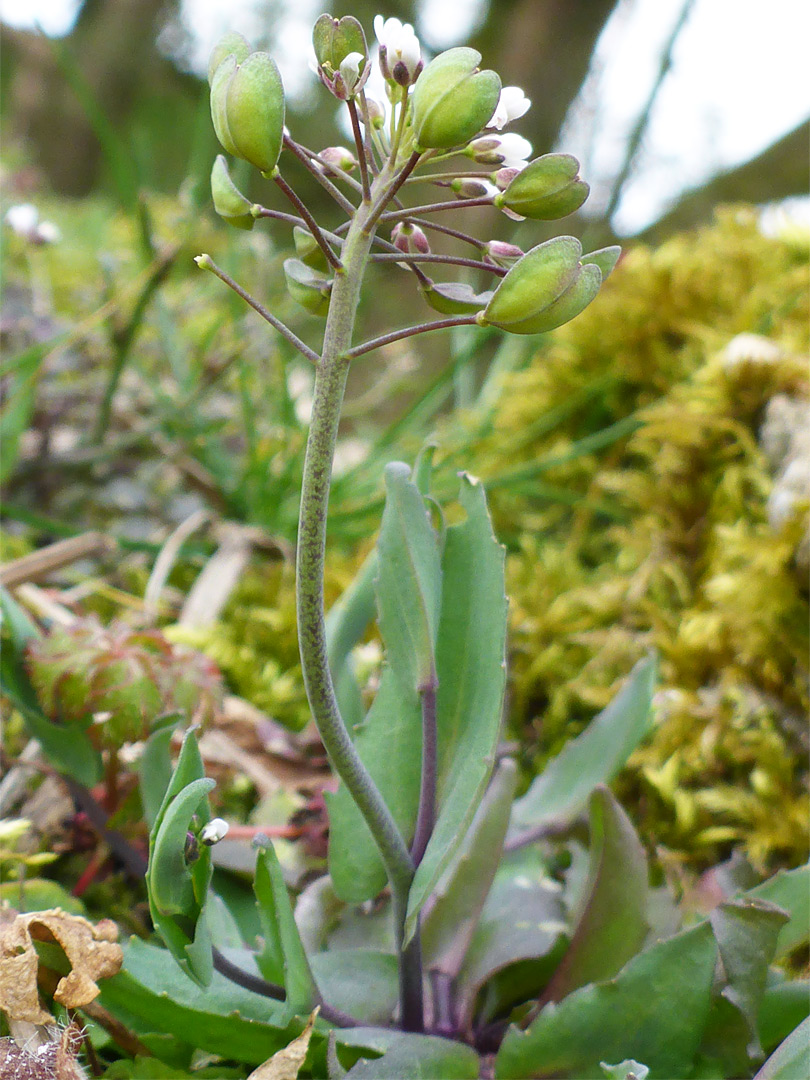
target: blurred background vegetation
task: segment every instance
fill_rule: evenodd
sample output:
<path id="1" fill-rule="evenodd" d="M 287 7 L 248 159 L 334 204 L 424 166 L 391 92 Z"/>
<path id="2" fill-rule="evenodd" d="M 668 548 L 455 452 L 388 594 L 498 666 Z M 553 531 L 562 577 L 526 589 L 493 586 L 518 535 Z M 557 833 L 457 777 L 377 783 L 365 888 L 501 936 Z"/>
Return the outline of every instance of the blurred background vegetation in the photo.
<path id="1" fill-rule="evenodd" d="M 808 192 L 808 111 L 793 101 L 791 130 L 774 130 L 772 143 L 690 188 L 687 169 L 671 205 L 621 240 L 628 252 L 594 308 L 554 335 L 526 341 L 475 331 L 399 344 L 355 364 L 343 424 L 332 500 L 330 598 L 346 588 L 373 542 L 382 503 L 382 467 L 435 441 L 438 485 L 449 496 L 462 466 L 484 477 L 507 550 L 512 600 L 509 731 L 521 744 L 526 777 L 605 704 L 636 658 L 655 645 L 663 658 L 659 732 L 628 773 L 625 791 L 649 841 L 690 864 L 708 866 L 742 843 L 758 869 L 796 861 L 806 853 L 807 564 L 806 535 L 808 448 L 800 439 L 807 401 L 808 230 L 780 213 L 718 204 L 772 204 Z M 217 150 L 189 12 L 178 0 L 84 0 L 68 33 L 59 38 L 2 26 L 2 209 L 30 202 L 62 235 L 44 244 L 4 227 L 2 464 L 5 561 L 94 528 L 114 541 L 113 553 L 67 567 L 46 580 L 73 609 L 159 623 L 212 654 L 236 692 L 293 728 L 307 720 L 295 645 L 291 561 L 312 372 L 238 300 L 191 261 L 203 250 L 315 345 L 321 324 L 292 307 L 280 268 L 291 238 L 281 230 L 230 231 L 213 215 L 207 178 Z M 509 84 L 520 84 L 534 105 L 519 126 L 538 154 L 596 138 L 603 116 L 593 98 L 605 60 L 599 44 L 630 15 L 659 7 L 651 0 L 492 0 L 478 5 L 469 40 Z M 637 64 L 650 75 L 638 108 L 596 178 L 590 212 L 567 219 L 563 227 L 592 247 L 616 237 L 626 199 L 651 153 L 650 131 L 682 39 L 704 4 L 675 2 Z M 183 617 L 184 598 L 205 563 L 237 536 L 249 554 L 237 589 L 203 626 Z M 288 126 L 314 150 L 348 139 L 337 123 L 337 107 L 307 72 L 290 98 Z M 368 331 L 421 316 L 418 294 L 402 271 L 374 269 L 361 314 Z M 274 0 L 256 5 L 243 31 L 272 51 L 295 52 L 284 33 L 294 6 Z M 142 601 L 148 577 L 167 535 L 195 520 L 156 608 Z M 352 0 L 333 14 L 354 13 L 368 30 L 377 11 L 420 24 L 426 5 Z M 474 227 L 527 247 L 549 236 L 535 223 L 516 225 L 488 211 Z M 287 178 L 327 226 L 342 220 L 306 172 L 283 162 Z M 234 177 L 257 200 L 282 208 L 268 185 L 236 167 Z"/>

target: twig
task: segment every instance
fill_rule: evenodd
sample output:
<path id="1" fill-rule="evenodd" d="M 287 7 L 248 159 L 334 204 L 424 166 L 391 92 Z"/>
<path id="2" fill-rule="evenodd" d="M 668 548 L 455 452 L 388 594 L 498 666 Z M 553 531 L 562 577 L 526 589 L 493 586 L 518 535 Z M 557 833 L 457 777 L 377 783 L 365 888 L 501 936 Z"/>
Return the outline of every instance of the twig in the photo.
<path id="1" fill-rule="evenodd" d="M 317 366 L 320 358 L 317 353 L 304 343 L 294 332 L 278 319 L 228 275 L 217 266 L 207 253 L 194 258 L 197 265 L 211 272 L 231 288 L 247 303 L 285 338 L 304 356 L 312 363 Z"/>
<path id="2" fill-rule="evenodd" d="M 402 329 L 370 340 L 351 349 L 345 354 L 347 359 L 354 359 L 378 348 L 409 337 L 436 330 L 466 325 L 476 325 L 476 315 L 465 315 L 452 317 Z"/>
<path id="3" fill-rule="evenodd" d="M 295 192 L 287 183 L 280 174 L 276 173 L 273 180 L 299 212 L 311 234 L 318 244 L 328 261 L 336 271 L 342 271 L 342 264 L 331 248 L 318 224 L 307 207 Z"/>
<path id="4" fill-rule="evenodd" d="M 414 151 L 406 163 L 394 179 L 389 187 L 381 196 L 377 207 L 370 215 L 364 226 L 364 232 L 368 235 L 372 234 L 378 222 L 389 219 L 394 214 L 401 215 L 406 212 L 401 210 L 384 213 L 385 208 L 392 199 L 418 163 L 421 157 L 421 152 Z"/>
<path id="5" fill-rule="evenodd" d="M 407 207 L 401 210 L 391 211 L 382 214 L 379 220 L 383 223 L 411 218 L 416 214 L 424 214 L 442 211 L 493 205 L 493 196 L 487 196 L 478 198 L 449 200 L 444 202 L 427 204 L 414 207 Z"/>
<path id="6" fill-rule="evenodd" d="M 330 180 L 325 176 L 323 172 L 307 155 L 304 149 L 288 135 L 284 134 L 284 146 L 292 152 L 305 167 L 318 181 L 349 217 L 353 216 L 356 208 Z"/>
<path id="7" fill-rule="evenodd" d="M 349 98 L 347 104 L 358 156 L 358 160 L 361 176 L 362 191 L 364 202 L 370 202 L 370 189 L 368 171 L 368 163 L 366 157 L 366 147 L 360 129 L 360 125 L 356 105 L 353 99 Z"/>

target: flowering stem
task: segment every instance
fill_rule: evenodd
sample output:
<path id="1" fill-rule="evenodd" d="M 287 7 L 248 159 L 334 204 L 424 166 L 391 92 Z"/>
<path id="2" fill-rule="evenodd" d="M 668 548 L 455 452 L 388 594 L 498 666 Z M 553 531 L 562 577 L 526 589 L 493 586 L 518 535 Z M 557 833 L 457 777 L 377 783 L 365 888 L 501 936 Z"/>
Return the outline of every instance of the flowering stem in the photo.
<path id="1" fill-rule="evenodd" d="M 487 196 L 479 198 L 451 200 L 439 203 L 432 203 L 383 213 L 380 217 L 381 222 L 397 221 L 406 218 L 410 218 L 415 214 L 423 214 L 449 210 L 461 209 L 479 206 L 488 206 L 493 204 L 493 196 Z"/>
<path id="2" fill-rule="evenodd" d="M 409 215 L 408 219 L 412 224 L 456 238 L 475 247 L 480 251 L 485 247 L 479 239 L 471 235 L 444 225 L 421 218 L 411 217 Z"/>
<path id="3" fill-rule="evenodd" d="M 307 207 L 299 197 L 286 182 L 278 172 L 273 179 L 289 200 L 294 205 L 305 222 L 309 230 L 323 252 L 328 261 L 336 271 L 340 272 L 343 268 L 339 258 L 335 255 L 317 223 Z"/>
<path id="4" fill-rule="evenodd" d="M 368 171 L 368 165 L 366 157 L 366 147 L 363 140 L 355 101 L 350 97 L 347 102 L 357 153 L 360 171 L 363 197 L 364 202 L 370 202 L 370 191 Z"/>
<path id="5" fill-rule="evenodd" d="M 469 315 L 455 316 L 398 330 L 370 340 L 349 350 L 346 354 L 348 360 L 354 359 L 382 346 L 416 335 L 436 330 L 466 325 L 476 325 L 477 321 L 475 313 Z"/>
<path id="6" fill-rule="evenodd" d="M 196 257 L 195 261 L 200 268 L 207 269 L 231 288 L 235 292 L 284 337 L 309 361 L 317 365 L 320 359 L 317 353 L 308 346 L 290 329 L 213 262 L 208 254 L 204 254 Z"/>
<path id="7" fill-rule="evenodd" d="M 392 891 L 400 978 L 400 1003 L 402 1026 L 407 1030 L 423 1030 L 421 953 L 418 932 L 406 946 L 403 933 L 409 892 L 415 869 L 408 848 L 377 786 L 359 756 L 339 710 L 328 661 L 324 608 L 324 573 L 327 512 L 333 460 L 341 408 L 350 362 L 350 348 L 363 274 L 372 243 L 371 208 L 364 204 L 357 210 L 343 245 L 343 273 L 336 276 L 331 296 L 321 356 L 316 372 L 312 412 L 303 473 L 297 548 L 296 588 L 299 644 L 304 680 L 310 707 L 330 761 L 365 819 L 382 857 Z M 379 198 L 392 182 L 387 169 L 375 181 L 372 197 Z"/>

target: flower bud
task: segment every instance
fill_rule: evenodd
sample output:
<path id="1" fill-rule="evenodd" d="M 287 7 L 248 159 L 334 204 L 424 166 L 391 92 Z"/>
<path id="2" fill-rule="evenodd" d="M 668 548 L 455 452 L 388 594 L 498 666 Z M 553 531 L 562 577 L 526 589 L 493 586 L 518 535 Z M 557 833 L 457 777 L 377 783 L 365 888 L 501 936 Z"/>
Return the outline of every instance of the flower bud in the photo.
<path id="1" fill-rule="evenodd" d="M 324 172 L 327 176 L 336 174 L 332 172 L 332 168 L 338 169 L 344 172 L 350 172 L 357 167 L 358 162 L 354 156 L 347 148 L 340 146 L 335 146 L 326 148 L 319 153 L 318 158 L 325 167 Z"/>
<path id="2" fill-rule="evenodd" d="M 391 233 L 391 242 L 402 252 L 408 254 L 412 253 L 429 254 L 430 250 L 429 242 L 423 230 L 419 227 L 407 222 L 399 222 Z"/>
<path id="3" fill-rule="evenodd" d="M 251 213 L 251 203 L 239 190 L 234 183 L 229 173 L 225 157 L 219 154 L 215 160 L 211 175 L 211 188 L 215 211 L 227 222 L 233 226 L 250 231 L 256 222 Z"/>
<path id="4" fill-rule="evenodd" d="M 485 247 L 484 261 L 489 262 L 502 267 L 510 267 L 519 259 L 524 255 L 523 250 L 516 245 L 498 240 L 494 240 L 487 243 Z"/>
<path id="5" fill-rule="evenodd" d="M 503 167 L 491 175 L 491 180 L 500 191 L 504 191 L 514 179 L 523 169 L 520 167 L 512 166 L 510 167 Z"/>
<path id="6" fill-rule="evenodd" d="M 379 67 L 386 81 L 401 86 L 409 86 L 416 80 L 423 68 L 420 44 L 411 24 L 404 24 L 397 18 L 384 19 L 380 14 L 374 18 L 374 28 L 379 44 Z"/>
<path id="7" fill-rule="evenodd" d="M 223 818 L 213 818 L 203 826 L 200 831 L 199 838 L 205 846 L 212 846 L 224 839 L 229 830 L 229 825 Z"/>
<path id="8" fill-rule="evenodd" d="M 467 199 L 476 198 L 481 198 L 494 193 L 488 183 L 472 178 L 459 178 L 452 181 L 450 186 L 455 193 L 461 198 Z"/>
<path id="9" fill-rule="evenodd" d="M 579 208 L 588 196 L 589 186 L 579 178 L 579 163 L 573 156 L 565 154 L 548 154 L 535 159 L 512 180 L 495 202 L 501 208 L 533 219 L 550 220 L 566 216 Z"/>
<path id="10" fill-rule="evenodd" d="M 328 313 L 332 282 L 298 259 L 289 258 L 284 261 L 283 268 L 288 292 L 292 298 L 311 314 L 323 317 Z"/>
<path id="11" fill-rule="evenodd" d="M 508 133 L 504 135 L 489 134 L 482 136 L 470 143 L 465 152 L 467 156 L 480 163 L 495 165 L 505 165 L 519 170 L 525 167 L 525 162 L 532 151 L 531 143 L 521 136 L 515 133 Z"/>
<path id="12" fill-rule="evenodd" d="M 447 149 L 467 143 L 488 123 L 496 107 L 500 90 L 500 79 L 494 71 L 477 69 L 482 56 L 474 49 L 459 47 L 443 52 L 428 64 L 417 80 L 412 97 L 412 116 L 417 149 Z"/>
<path id="13" fill-rule="evenodd" d="M 237 54 L 231 53 L 217 66 L 211 85 L 211 110 L 213 123 L 218 139 L 228 152 L 249 162 L 267 176 L 274 172 L 282 146 L 284 121 L 284 93 L 278 69 L 269 54 L 255 51 L 238 63 Z"/>
<path id="14" fill-rule="evenodd" d="M 468 283 L 432 283 L 421 290 L 426 301 L 432 309 L 446 315 L 455 315 L 474 314 L 482 311 L 490 300 L 493 294 L 488 292 L 477 295 Z"/>
<path id="15" fill-rule="evenodd" d="M 513 332 L 532 332 L 514 328 L 539 315 L 558 299 L 574 282 L 580 270 L 581 245 L 575 238 L 562 236 L 552 239 L 533 248 L 516 263 L 500 283 L 483 313 L 482 322 L 492 324 Z"/>
<path id="16" fill-rule="evenodd" d="M 385 118 L 385 110 L 382 104 L 375 99 L 367 96 L 366 99 L 366 106 L 370 123 L 373 128 L 378 129 L 384 126 Z"/>

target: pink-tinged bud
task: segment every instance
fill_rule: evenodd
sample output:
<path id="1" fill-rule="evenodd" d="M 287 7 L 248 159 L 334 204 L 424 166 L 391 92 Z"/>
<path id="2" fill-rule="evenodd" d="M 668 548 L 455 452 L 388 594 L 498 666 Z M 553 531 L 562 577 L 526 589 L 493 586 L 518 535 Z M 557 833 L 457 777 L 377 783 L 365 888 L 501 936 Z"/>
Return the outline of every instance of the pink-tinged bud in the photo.
<path id="1" fill-rule="evenodd" d="M 382 104 L 374 98 L 366 97 L 366 105 L 368 113 L 368 118 L 370 123 L 373 128 L 378 128 L 383 126 L 385 121 L 385 110 Z"/>
<path id="2" fill-rule="evenodd" d="M 406 254 L 411 254 L 415 253 L 430 254 L 430 247 L 428 239 L 422 229 L 407 222 L 402 222 L 397 224 L 392 232 L 391 241 L 398 250 Z"/>
<path id="3" fill-rule="evenodd" d="M 492 262 L 496 265 L 508 268 L 524 255 L 523 251 L 518 245 L 496 240 L 487 243 L 485 247 L 484 261 Z"/>
<path id="4" fill-rule="evenodd" d="M 324 171 L 327 175 L 334 175 L 332 168 L 337 169 L 347 172 L 351 172 L 358 164 L 356 158 L 347 148 L 339 146 L 328 147 L 321 151 L 318 156 L 321 163 L 325 166 Z"/>
<path id="5" fill-rule="evenodd" d="M 465 199 L 481 198 L 494 193 L 489 185 L 485 182 L 471 178 L 460 178 L 453 181 L 450 185 L 452 189 L 460 198 Z"/>
<path id="6" fill-rule="evenodd" d="M 504 191 L 519 173 L 523 169 L 516 167 L 504 167 L 493 173 L 491 177 L 492 181 L 500 191 Z"/>

